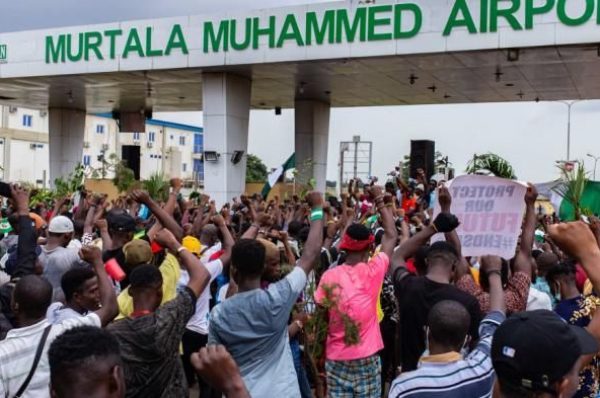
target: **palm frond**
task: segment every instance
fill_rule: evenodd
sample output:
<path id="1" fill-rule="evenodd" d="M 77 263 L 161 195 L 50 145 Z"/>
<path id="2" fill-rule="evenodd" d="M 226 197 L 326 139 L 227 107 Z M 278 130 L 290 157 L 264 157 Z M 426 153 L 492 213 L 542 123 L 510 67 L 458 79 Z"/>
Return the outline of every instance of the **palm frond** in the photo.
<path id="1" fill-rule="evenodd" d="M 583 161 L 577 162 L 577 167 L 572 169 L 568 168 L 566 164 L 561 164 L 557 166 L 561 173 L 561 179 L 563 183 L 556 186 L 552 189 L 566 201 L 572 204 L 575 212 L 576 219 L 580 218 L 581 214 L 586 212 L 581 203 L 586 185 L 589 180 L 589 173 L 585 171 L 585 166 Z"/>
<path id="2" fill-rule="evenodd" d="M 165 176 L 161 173 L 154 173 L 146 180 L 144 180 L 142 184 L 144 189 L 147 191 L 152 198 L 158 201 L 164 202 L 168 199 L 169 187 L 169 182 L 165 178 Z"/>
<path id="3" fill-rule="evenodd" d="M 489 153 L 480 155 L 475 154 L 473 158 L 469 163 L 466 170 L 467 174 L 474 174 L 493 175 L 497 177 L 509 179 L 517 179 L 514 169 L 508 161 L 496 154 L 492 153 Z"/>

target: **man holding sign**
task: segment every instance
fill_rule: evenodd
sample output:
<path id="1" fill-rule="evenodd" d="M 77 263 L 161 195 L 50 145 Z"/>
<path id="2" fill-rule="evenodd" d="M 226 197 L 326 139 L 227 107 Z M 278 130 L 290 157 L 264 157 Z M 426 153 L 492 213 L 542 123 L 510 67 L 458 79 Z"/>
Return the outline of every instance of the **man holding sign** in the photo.
<path id="1" fill-rule="evenodd" d="M 525 207 L 523 201 L 527 188 L 523 183 L 495 177 L 476 175 L 464 175 L 456 178 L 449 183 L 448 188 L 452 198 L 451 212 L 457 216 L 461 224 L 457 229 L 462 248 L 462 252 L 465 257 L 490 255 L 499 256 L 507 260 L 514 257 L 522 222 Z M 439 204 L 435 208 L 434 215 L 441 213 Z"/>
<path id="2" fill-rule="evenodd" d="M 505 293 L 505 303 L 508 314 L 526 310 L 527 300 L 531 283 L 533 258 L 531 254 L 533 243 L 536 223 L 535 204 L 538 194 L 534 186 L 529 185 L 524 195 L 526 208 L 525 217 L 522 228 L 521 241 L 513 263 L 512 270 L 507 261 L 503 261 L 501 275 Z M 465 262 L 461 262 L 457 270 L 457 280 L 456 287 L 476 297 L 479 301 L 482 312 L 488 312 L 490 307 L 490 297 L 487 291 L 489 286 L 488 279 L 490 272 L 483 267 L 480 271 L 480 282 L 478 286 L 473 279 Z M 513 257 L 514 251 L 509 258 Z M 518 233 L 515 242 L 518 240 Z"/>
<path id="3" fill-rule="evenodd" d="M 460 251 L 465 257 L 492 254 L 507 260 L 514 259 L 510 267 L 508 262 L 504 260 L 501 274 L 504 288 L 507 313 L 525 311 L 531 282 L 533 260 L 531 256 L 536 222 L 535 203 L 538 194 L 533 186 L 510 180 L 487 176 L 475 175 L 465 175 L 457 178 L 451 182 L 448 189 L 452 195 L 452 211 L 462 223 L 456 230 L 459 240 L 454 240 L 453 244 L 461 246 Z M 483 313 L 489 311 L 489 302 L 487 269 L 480 269 L 480 284 L 476 284 L 469 272 L 469 264 L 462 260 L 457 268 L 456 287 L 478 298 Z M 517 252 L 517 245 L 522 228 L 521 243 Z M 439 205 L 435 210 L 436 214 L 440 212 Z M 524 223 L 522 214 L 526 212 Z M 438 240 L 442 237 L 436 237 L 432 240 Z"/>

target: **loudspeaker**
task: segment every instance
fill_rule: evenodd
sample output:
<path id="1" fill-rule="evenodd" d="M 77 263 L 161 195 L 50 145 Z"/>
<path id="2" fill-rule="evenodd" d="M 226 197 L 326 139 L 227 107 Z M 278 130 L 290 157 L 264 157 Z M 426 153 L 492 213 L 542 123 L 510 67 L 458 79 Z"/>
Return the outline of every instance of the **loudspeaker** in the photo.
<path id="1" fill-rule="evenodd" d="M 125 161 L 127 167 L 133 170 L 134 174 L 136 180 L 140 180 L 140 165 L 141 147 L 136 145 L 123 145 L 122 148 L 122 160 Z"/>
<path id="2" fill-rule="evenodd" d="M 418 140 L 416 141 L 411 141 L 410 170 L 410 178 L 416 178 L 418 168 L 419 169 L 423 169 L 428 181 L 434 173 L 435 142 L 427 140 Z"/>

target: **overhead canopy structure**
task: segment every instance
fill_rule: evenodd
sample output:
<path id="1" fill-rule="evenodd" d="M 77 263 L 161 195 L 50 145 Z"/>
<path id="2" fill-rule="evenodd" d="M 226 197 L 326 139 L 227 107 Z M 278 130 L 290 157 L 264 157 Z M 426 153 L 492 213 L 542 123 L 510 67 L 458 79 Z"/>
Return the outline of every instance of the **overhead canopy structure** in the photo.
<path id="1" fill-rule="evenodd" d="M 225 154 L 246 148 L 248 111 L 252 108 L 296 107 L 297 116 L 297 160 L 312 159 L 317 180 L 324 188 L 329 111 L 330 106 L 365 106 L 600 98 L 600 5 L 597 1 L 447 0 L 378 1 L 374 4 L 336 2 L 266 9 L 92 25 L 0 34 L 0 101 L 7 104 L 54 109 L 73 109 L 94 112 L 119 112 L 205 110 L 206 143 Z M 223 161 L 207 168 L 206 173 L 221 173 L 225 197 L 240 191 L 245 161 L 234 167 Z M 68 117 L 63 111 L 61 123 Z M 233 175 L 236 183 L 228 184 Z"/>

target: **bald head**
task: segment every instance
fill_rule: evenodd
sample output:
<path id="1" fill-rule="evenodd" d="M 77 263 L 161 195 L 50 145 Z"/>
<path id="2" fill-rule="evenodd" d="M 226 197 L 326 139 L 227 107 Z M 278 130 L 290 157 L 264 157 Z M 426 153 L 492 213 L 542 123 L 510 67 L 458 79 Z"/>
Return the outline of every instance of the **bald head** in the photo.
<path id="1" fill-rule="evenodd" d="M 16 285 L 13 294 L 13 309 L 19 316 L 31 319 L 36 319 L 44 317 L 49 306 L 51 304 L 53 291 L 52 286 L 46 279 L 36 275 L 27 275 L 19 280 Z"/>
<path id="2" fill-rule="evenodd" d="M 549 252 L 542 252 L 536 259 L 536 263 L 538 271 L 538 276 L 545 276 L 548 271 L 549 270 L 554 267 L 559 263 L 559 259 L 557 255 L 553 253 Z"/>
<path id="3" fill-rule="evenodd" d="M 470 324 L 470 316 L 466 308 L 458 302 L 449 300 L 445 300 L 439 302 L 433 306 L 428 315 L 428 324 L 430 332 L 430 339 L 439 344 L 457 351 L 462 347 L 468 332 Z"/>

